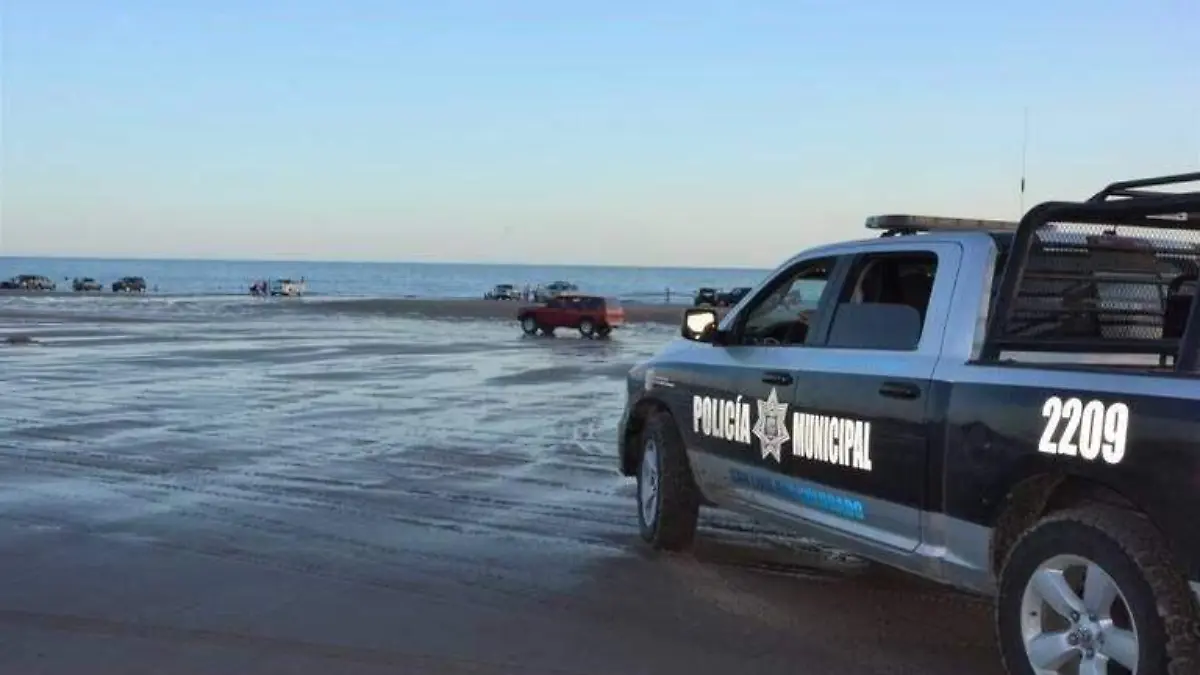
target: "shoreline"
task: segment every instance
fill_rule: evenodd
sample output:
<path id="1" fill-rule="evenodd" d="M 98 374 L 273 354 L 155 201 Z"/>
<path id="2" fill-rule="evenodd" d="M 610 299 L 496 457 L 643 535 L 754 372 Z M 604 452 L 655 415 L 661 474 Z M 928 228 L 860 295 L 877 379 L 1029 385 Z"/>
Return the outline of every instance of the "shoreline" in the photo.
<path id="1" fill-rule="evenodd" d="M 315 315 L 338 314 L 389 316 L 404 316 L 432 319 L 474 319 L 515 320 L 519 309 L 536 304 L 519 301 L 490 300 L 466 298 L 318 296 L 308 295 L 298 298 L 278 297 L 264 298 L 241 294 L 197 294 L 117 293 L 59 291 L 37 291 L 2 289 L 0 296 L 70 298 L 101 303 L 108 300 L 118 303 L 141 300 L 162 299 L 211 299 L 258 305 L 265 311 L 307 312 Z M 684 310 L 694 306 L 690 303 L 643 303 L 622 301 L 626 324 L 653 324 L 677 326 L 681 321 Z M 724 316 L 728 308 L 715 308 L 720 317 Z M 0 317 L 8 313 L 0 309 Z"/>

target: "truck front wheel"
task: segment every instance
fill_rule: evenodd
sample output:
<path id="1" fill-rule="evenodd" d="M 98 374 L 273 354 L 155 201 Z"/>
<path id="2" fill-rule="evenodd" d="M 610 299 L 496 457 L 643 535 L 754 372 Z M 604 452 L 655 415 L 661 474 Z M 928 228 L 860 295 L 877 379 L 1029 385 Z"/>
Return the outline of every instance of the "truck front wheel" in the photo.
<path id="1" fill-rule="evenodd" d="M 524 333 L 530 335 L 535 335 L 537 332 L 539 327 L 536 319 L 532 316 L 526 316 L 521 321 L 521 326 Z"/>
<path id="2" fill-rule="evenodd" d="M 1186 581 L 1156 530 L 1146 519 L 1133 512 L 1107 506 L 1096 505 L 1067 510 L 1047 516 L 1023 534 L 1012 547 L 1000 573 L 996 618 L 998 640 L 1009 674 L 1034 675 L 1131 673 L 1135 675 L 1177 675 L 1200 672 L 1200 624 L 1196 604 Z"/>
<path id="3" fill-rule="evenodd" d="M 648 419 L 640 436 L 641 455 L 637 481 L 638 511 L 641 537 L 655 548 L 674 551 L 688 548 L 694 539 L 699 511 L 699 497 L 686 456 L 682 440 L 672 417 L 664 412 L 656 412 Z"/>

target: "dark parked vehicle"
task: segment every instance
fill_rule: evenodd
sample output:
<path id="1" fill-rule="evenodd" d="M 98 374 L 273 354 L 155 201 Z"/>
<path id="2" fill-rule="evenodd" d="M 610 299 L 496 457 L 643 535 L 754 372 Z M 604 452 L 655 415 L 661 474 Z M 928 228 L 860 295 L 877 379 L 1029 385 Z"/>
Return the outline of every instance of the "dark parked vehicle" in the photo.
<path id="1" fill-rule="evenodd" d="M 750 287 L 736 287 L 728 291 L 718 294 L 716 305 L 718 306 L 731 307 L 737 304 L 746 295 L 753 289 Z"/>
<path id="2" fill-rule="evenodd" d="M 731 307 L 737 304 L 751 289 L 750 287 L 737 287 L 724 292 L 717 289 L 705 287 L 699 289 L 694 299 L 693 306 Z"/>
<path id="3" fill-rule="evenodd" d="M 72 289 L 77 292 L 100 291 L 102 290 L 102 285 L 94 279 L 89 277 L 72 279 Z"/>
<path id="4" fill-rule="evenodd" d="M 714 288 L 706 287 L 698 289 L 692 305 L 697 306 L 717 306 L 718 302 L 718 290 Z"/>
<path id="5" fill-rule="evenodd" d="M 618 427 L 618 470 L 636 478 L 640 535 L 655 548 L 679 550 L 692 544 L 700 505 L 739 510 L 876 561 L 972 592 L 996 595 L 997 636 L 1004 665 L 1014 675 L 1133 673 L 1168 675 L 1200 674 L 1200 309 L 1195 289 L 1200 258 L 1200 191 L 1172 194 L 1165 186 L 1200 180 L 1197 173 L 1112 184 L 1085 202 L 1046 202 L 1027 212 L 1019 223 L 882 215 L 867 221 L 882 237 L 837 243 L 804 251 L 774 270 L 739 309 L 720 319 L 713 308 L 685 309 L 680 338 L 629 372 L 627 406 Z"/>
<path id="6" fill-rule="evenodd" d="M 117 280 L 112 283 L 112 292 L 144 292 L 146 289 L 146 283 L 143 277 L 136 276 L 128 276 Z"/>
<path id="7" fill-rule="evenodd" d="M 543 305 L 522 307 L 518 313 L 517 318 L 525 334 L 534 335 L 540 333 L 549 336 L 558 328 L 576 329 L 585 337 L 607 337 L 614 329 L 624 324 L 624 310 L 617 298 L 572 294 L 562 294 L 550 299 Z"/>
<path id="8" fill-rule="evenodd" d="M 48 277 L 40 275 L 24 275 L 18 275 L 0 283 L 0 289 L 15 290 L 56 291 L 56 283 Z"/>
<path id="9" fill-rule="evenodd" d="M 499 300 L 513 300 L 517 299 L 521 296 L 513 284 L 497 284 L 492 290 L 484 294 L 484 299 Z"/>

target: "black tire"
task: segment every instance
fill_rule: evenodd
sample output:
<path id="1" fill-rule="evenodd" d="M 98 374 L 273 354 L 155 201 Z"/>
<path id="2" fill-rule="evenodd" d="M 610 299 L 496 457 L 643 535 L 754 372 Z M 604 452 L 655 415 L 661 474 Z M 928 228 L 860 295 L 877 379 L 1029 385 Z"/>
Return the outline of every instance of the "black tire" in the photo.
<path id="1" fill-rule="evenodd" d="M 640 436 L 639 467 L 637 474 L 637 493 L 638 514 L 641 537 L 656 549 L 672 551 L 685 550 L 691 546 L 696 533 L 700 499 L 687 459 L 681 437 L 672 417 L 664 412 L 656 412 L 648 419 Z M 646 494 L 652 487 L 656 487 L 651 495 Z M 647 508 L 646 503 L 654 504 L 652 509 Z M 647 470 L 648 464 L 654 471 Z M 648 452 L 652 443 L 653 450 Z"/>
<path id="2" fill-rule="evenodd" d="M 1091 505 L 1055 513 L 1041 520 L 1016 540 L 1001 570 L 995 622 L 1000 650 L 1008 672 L 1014 675 L 1032 675 L 1036 672 L 1026 649 L 1021 623 L 1026 616 L 1022 605 L 1029 582 L 1042 564 L 1060 555 L 1078 556 L 1096 564 L 1111 578 L 1120 594 L 1114 604 L 1120 611 L 1113 615 L 1119 627 L 1137 630 L 1137 675 L 1193 675 L 1200 672 L 1200 610 L 1188 584 L 1156 529 L 1138 513 L 1104 505 Z M 1098 654 L 1116 653 L 1113 640 L 1093 643 Z M 1095 627 L 1083 616 L 1084 627 Z M 1080 651 L 1089 643 L 1079 642 Z M 1078 655 L 1068 663 L 1079 663 Z M 1057 631 L 1071 628 L 1066 623 Z M 1083 595 L 1076 589 L 1076 600 Z"/>
<path id="3" fill-rule="evenodd" d="M 597 328 L 597 336 L 601 338 L 606 338 L 610 336 L 612 330 L 611 326 L 602 325 Z"/>
<path id="4" fill-rule="evenodd" d="M 520 319 L 520 322 L 523 332 L 528 335 L 536 335 L 540 327 L 538 325 L 535 318 L 531 316 L 525 316 Z"/>
<path id="5" fill-rule="evenodd" d="M 590 319 L 582 319 L 578 327 L 580 334 L 585 337 L 592 338 L 596 333 L 596 324 Z"/>

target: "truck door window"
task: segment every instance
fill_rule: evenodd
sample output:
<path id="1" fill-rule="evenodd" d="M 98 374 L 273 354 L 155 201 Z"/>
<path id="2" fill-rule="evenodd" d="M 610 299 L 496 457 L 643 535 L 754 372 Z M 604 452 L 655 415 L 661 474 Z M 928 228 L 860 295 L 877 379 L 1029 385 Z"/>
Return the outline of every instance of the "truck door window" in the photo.
<path id="1" fill-rule="evenodd" d="M 891 252 L 861 256 L 852 269 L 839 296 L 826 345 L 830 347 L 883 349 L 904 351 L 916 349 L 921 336 L 937 270 L 937 256 L 931 252 Z"/>
<path id="2" fill-rule="evenodd" d="M 823 258 L 803 263 L 778 278 L 769 289 L 767 294 L 754 300 L 745 310 L 745 318 L 738 335 L 738 343 L 748 345 L 803 345 L 807 338 L 809 326 L 817 324 L 820 300 L 837 258 Z"/>

